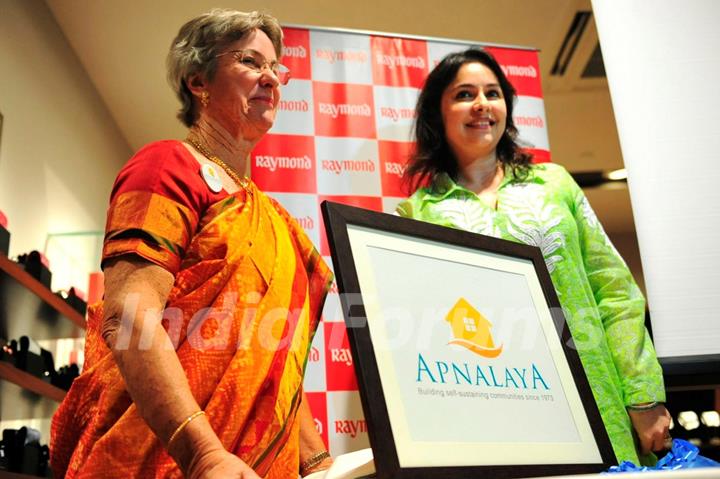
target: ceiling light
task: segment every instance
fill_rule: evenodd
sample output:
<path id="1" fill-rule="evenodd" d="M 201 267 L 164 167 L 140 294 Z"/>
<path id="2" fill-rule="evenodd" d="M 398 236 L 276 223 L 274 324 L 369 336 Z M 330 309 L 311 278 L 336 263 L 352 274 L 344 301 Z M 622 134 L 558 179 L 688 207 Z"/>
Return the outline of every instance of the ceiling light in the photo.
<path id="1" fill-rule="evenodd" d="M 701 414 L 701 420 L 702 424 L 708 427 L 720 427 L 720 414 L 716 411 L 706 411 Z"/>
<path id="2" fill-rule="evenodd" d="M 693 411 L 683 411 L 678 414 L 678 423 L 684 428 L 689 431 L 698 428 L 700 424 L 697 414 Z"/>
<path id="3" fill-rule="evenodd" d="M 621 168 L 623 169 L 614 170 L 607 173 L 607 179 L 615 181 L 626 180 L 627 178 L 627 172 L 625 168 Z"/>
<path id="4" fill-rule="evenodd" d="M 675 426 L 675 423 L 672 417 L 671 416 L 670 421 L 669 430 L 673 430 Z"/>

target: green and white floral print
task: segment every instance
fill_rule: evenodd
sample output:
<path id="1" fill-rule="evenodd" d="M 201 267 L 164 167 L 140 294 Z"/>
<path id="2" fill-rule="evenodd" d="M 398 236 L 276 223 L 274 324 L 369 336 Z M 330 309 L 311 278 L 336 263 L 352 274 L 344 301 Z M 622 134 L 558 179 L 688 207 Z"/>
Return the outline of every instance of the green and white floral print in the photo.
<path id="1" fill-rule="evenodd" d="M 429 187 L 420 189 L 396 207 L 399 215 L 536 246 L 541 249 L 616 455 L 618 461 L 628 460 L 637 464 L 651 462 L 653 457 L 639 459 L 635 447 L 631 423 L 625 409 L 626 405 L 665 400 L 662 372 L 644 324 L 645 301 L 630 272 L 605 233 L 583 192 L 563 167 L 553 164 L 533 165 L 528 177 L 520 182 L 508 169 L 498 191 L 496 209 L 489 207 L 475 194 L 442 175 Z"/>
<path id="2" fill-rule="evenodd" d="M 507 230 L 514 237 L 516 241 L 539 247 L 543 253 L 549 272 L 554 272 L 556 263 L 563 260 L 562 256 L 556 254 L 557 250 L 565 246 L 565 238 L 563 232 L 555 229 L 562 220 L 562 216 L 557 213 L 557 205 L 548 204 L 544 201 L 545 193 L 542 185 L 532 184 L 509 184 L 506 189 L 507 194 L 504 202 L 507 206 L 508 220 Z"/>

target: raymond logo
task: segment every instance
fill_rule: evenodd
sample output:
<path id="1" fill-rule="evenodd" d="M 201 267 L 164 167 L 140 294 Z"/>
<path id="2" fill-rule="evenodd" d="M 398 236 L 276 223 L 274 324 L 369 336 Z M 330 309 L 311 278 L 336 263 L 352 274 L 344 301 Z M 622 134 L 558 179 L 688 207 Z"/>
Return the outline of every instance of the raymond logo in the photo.
<path id="1" fill-rule="evenodd" d="M 402 120 L 411 120 L 415 118 L 415 108 L 400 108 L 384 107 L 380 107 L 380 116 L 383 118 L 388 118 L 395 122 Z"/>
<path id="2" fill-rule="evenodd" d="M 395 162 L 386 162 L 385 165 L 385 173 L 396 176 L 401 178 L 405 172 L 406 166 L 403 164 Z"/>
<path id="3" fill-rule="evenodd" d="M 308 360 L 311 362 L 318 362 L 320 359 L 320 350 L 313 346 L 310 351 L 310 352 Z"/>
<path id="4" fill-rule="evenodd" d="M 537 51 L 527 50 L 520 50 L 498 47 L 489 47 L 485 49 L 492 54 L 501 66 L 501 68 L 517 91 L 518 96 L 528 96 L 542 98 L 542 93 L 541 82 L 539 72 L 539 64 Z"/>
<path id="5" fill-rule="evenodd" d="M 297 45 L 293 46 L 283 46 L 282 53 L 284 59 L 289 57 L 294 58 L 301 58 L 303 59 L 307 57 L 307 51 L 305 47 L 301 45 Z"/>
<path id="6" fill-rule="evenodd" d="M 489 358 L 494 358 L 500 355 L 503 349 L 502 345 L 498 347 L 495 346 L 490 330 L 492 326 L 491 322 L 468 302 L 464 298 L 460 298 L 446 316 L 445 321 L 449 322 L 453 333 L 454 338 L 447 344 L 454 344 L 464 347 L 481 356 Z"/>
<path id="7" fill-rule="evenodd" d="M 378 141 L 378 147 L 380 162 L 382 194 L 386 197 L 395 197 L 402 198 L 408 196 L 408 185 L 404 184 L 402 179 L 405 172 L 413 144 L 409 142 L 383 141 Z"/>
<path id="8" fill-rule="evenodd" d="M 282 111 L 301 112 L 309 112 L 309 102 L 306 100 L 280 100 L 278 105 L 278 109 Z"/>
<path id="9" fill-rule="evenodd" d="M 334 362 L 344 363 L 345 365 L 350 366 L 352 365 L 352 358 L 350 350 L 347 348 L 340 349 L 330 349 L 331 355 L 331 361 Z"/>
<path id="10" fill-rule="evenodd" d="M 537 115 L 538 116 L 514 116 L 514 121 L 516 126 L 522 127 L 545 128 L 545 122 L 541 116 Z"/>
<path id="11" fill-rule="evenodd" d="M 418 40 L 373 36 L 371 40 L 371 44 L 373 67 L 373 83 L 377 85 L 421 88 L 424 80 L 428 73 L 427 42 Z"/>
<path id="12" fill-rule="evenodd" d="M 335 119 L 341 116 L 355 116 L 370 117 L 372 114 L 372 107 L 368 104 L 337 104 L 318 102 L 318 109 L 321 114 L 328 115 Z"/>
<path id="13" fill-rule="evenodd" d="M 267 155 L 257 155 L 255 158 L 255 165 L 259 168 L 265 168 L 272 172 L 276 171 L 278 169 L 307 170 L 312 169 L 312 160 L 307 154 L 302 157 L 274 156 Z"/>
<path id="14" fill-rule="evenodd" d="M 376 56 L 376 62 L 380 65 L 385 65 L 393 68 L 399 66 L 409 68 L 415 68 L 426 69 L 426 61 L 420 56 L 415 57 L 399 56 L 388 55 L 377 53 Z"/>
<path id="15" fill-rule="evenodd" d="M 331 64 L 338 62 L 351 62 L 365 64 L 368 60 L 368 56 L 366 51 L 358 50 L 335 50 L 327 48 L 322 49 L 316 49 L 315 54 L 316 58 L 329 62 Z"/>
<path id="16" fill-rule="evenodd" d="M 345 324 L 341 322 L 324 322 L 325 356 L 326 375 L 327 391 L 357 391 L 357 384 L 353 368 L 353 363 L 348 341 Z"/>
<path id="17" fill-rule="evenodd" d="M 501 65 L 501 69 L 505 74 L 507 76 L 534 78 L 538 77 L 537 70 L 534 66 L 530 65 Z"/>
<path id="18" fill-rule="evenodd" d="M 315 134 L 319 136 L 336 137 L 375 138 L 375 119 L 373 93 L 372 86 L 355 84 L 313 82 L 313 96 L 315 103 Z"/>
<path id="19" fill-rule="evenodd" d="M 369 159 L 367 160 L 321 160 L 321 169 L 332 172 L 338 175 L 345 171 L 352 172 L 375 172 L 375 164 L 376 163 Z"/>
<path id="20" fill-rule="evenodd" d="M 365 420 L 335 420 L 335 433 L 339 435 L 348 435 L 352 438 L 354 438 L 360 433 L 367 433 L 367 424 Z"/>
<path id="21" fill-rule="evenodd" d="M 283 28 L 283 42 L 282 57 L 281 62 L 289 68 L 291 72 L 291 79 L 303 79 L 307 80 L 311 79 L 311 59 L 309 53 L 309 42 L 310 44 L 309 32 L 307 29 Z"/>
<path id="22" fill-rule="evenodd" d="M 315 152 L 314 138 L 310 136 L 292 135 L 266 134 L 251 153 L 251 176 L 253 180 L 262 190 L 271 192 L 316 193 Z"/>

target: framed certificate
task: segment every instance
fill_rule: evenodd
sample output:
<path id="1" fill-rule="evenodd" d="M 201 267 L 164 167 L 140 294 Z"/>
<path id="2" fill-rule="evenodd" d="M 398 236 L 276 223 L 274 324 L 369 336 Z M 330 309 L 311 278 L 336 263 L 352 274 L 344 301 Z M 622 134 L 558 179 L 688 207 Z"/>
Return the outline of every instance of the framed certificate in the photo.
<path id="1" fill-rule="evenodd" d="M 378 478 L 506 478 L 599 472 L 615 462 L 611 446 L 539 248 L 325 201 L 322 209 L 356 374 Z"/>

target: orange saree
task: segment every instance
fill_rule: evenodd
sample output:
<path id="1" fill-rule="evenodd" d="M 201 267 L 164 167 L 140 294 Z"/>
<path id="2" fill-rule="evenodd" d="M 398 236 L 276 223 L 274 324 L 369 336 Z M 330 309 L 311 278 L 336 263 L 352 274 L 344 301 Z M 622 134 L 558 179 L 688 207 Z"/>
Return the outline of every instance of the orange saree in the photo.
<path id="1" fill-rule="evenodd" d="M 299 456 L 298 445 L 299 425 L 295 418 L 302 395 L 302 381 L 309 350 L 332 274 L 297 223 L 276 203 L 250 183 L 243 191 L 218 196 L 201 190 L 208 187 L 199 179 L 199 167 L 179 142 L 158 142 L 137 153 L 117 179 L 109 211 L 103 259 L 131 253 L 161 265 L 175 274 L 175 283 L 167 301 L 163 322 L 174 345 L 194 395 L 224 446 L 245 461 L 262 477 L 286 479 L 297 476 Z M 79 478 L 182 477 L 180 470 L 136 410 L 111 353 L 101 338 L 102 303 L 89 309 L 84 372 L 75 382 L 53 419 L 51 435 L 51 461 L 56 477 Z"/>

